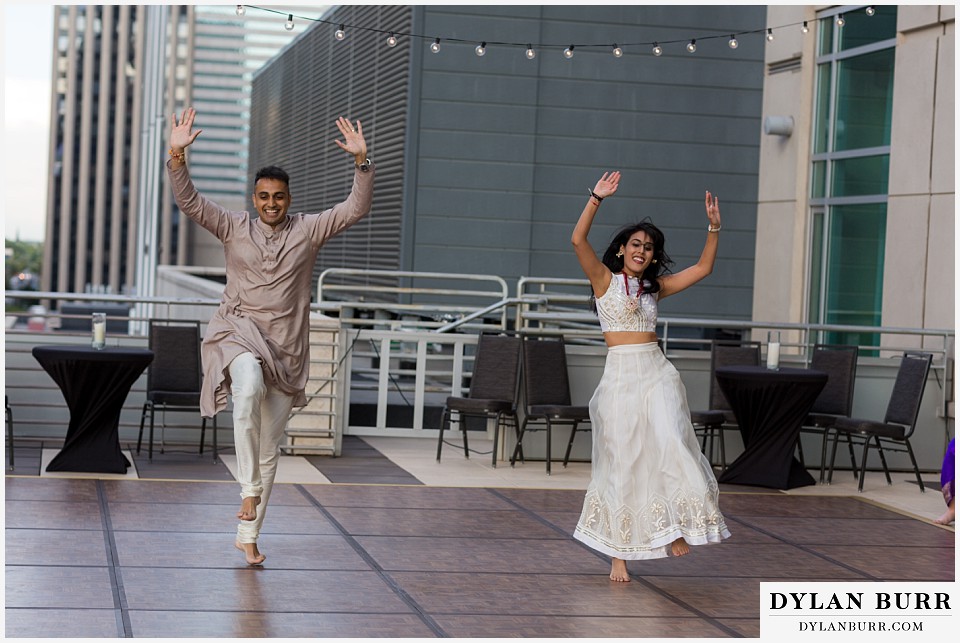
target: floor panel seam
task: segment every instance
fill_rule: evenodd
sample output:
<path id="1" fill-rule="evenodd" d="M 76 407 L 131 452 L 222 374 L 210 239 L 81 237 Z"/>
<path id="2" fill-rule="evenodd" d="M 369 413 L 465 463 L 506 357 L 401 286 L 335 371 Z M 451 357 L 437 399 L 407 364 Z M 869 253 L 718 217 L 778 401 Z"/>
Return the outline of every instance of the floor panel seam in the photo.
<path id="1" fill-rule="evenodd" d="M 119 635 L 125 638 L 132 638 L 132 628 L 127 609 L 127 604 L 119 562 L 119 554 L 113 532 L 108 502 L 105 489 L 102 481 L 98 480 L 95 485 L 99 504 L 104 537 L 106 546 L 107 565 L 116 613 L 117 623 Z"/>

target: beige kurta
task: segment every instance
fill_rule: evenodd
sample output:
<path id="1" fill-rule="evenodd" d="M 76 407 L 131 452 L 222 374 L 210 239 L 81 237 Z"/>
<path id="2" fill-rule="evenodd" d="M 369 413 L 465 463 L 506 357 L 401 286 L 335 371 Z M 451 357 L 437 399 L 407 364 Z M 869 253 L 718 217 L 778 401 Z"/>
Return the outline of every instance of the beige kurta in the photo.
<path id="1" fill-rule="evenodd" d="M 309 310 L 313 267 L 320 248 L 327 239 L 351 226 L 369 212 L 372 203 L 374 170 L 367 172 L 356 171 L 351 192 L 346 200 L 319 214 L 288 214 L 284 222 L 273 229 L 247 212 L 232 212 L 207 199 L 195 189 L 186 166 L 173 169 L 168 161 L 167 166 L 176 202 L 183 213 L 215 235 L 224 245 L 227 281 L 220 305 L 207 327 L 201 350 L 204 378 L 200 403 L 202 416 L 211 417 L 225 408 L 230 385 L 228 366 L 235 357 L 244 352 L 252 352 L 261 363 L 265 379 L 278 389 L 294 397 L 294 407 L 307 404 L 304 391 L 309 370 Z"/>

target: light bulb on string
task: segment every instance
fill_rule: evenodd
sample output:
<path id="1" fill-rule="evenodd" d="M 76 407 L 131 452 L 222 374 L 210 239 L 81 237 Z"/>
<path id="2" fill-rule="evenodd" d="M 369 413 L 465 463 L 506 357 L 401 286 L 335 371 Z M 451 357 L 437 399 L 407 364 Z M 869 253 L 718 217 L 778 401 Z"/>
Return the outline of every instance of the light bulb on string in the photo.
<path id="1" fill-rule="evenodd" d="M 735 36 L 736 35 L 731 34 L 729 39 L 728 44 L 731 49 L 735 49 L 738 48 L 739 44 Z"/>
<path id="2" fill-rule="evenodd" d="M 344 40 L 346 34 L 344 30 L 345 25 L 341 24 L 335 32 L 334 36 L 335 36 L 336 40 L 340 41 Z"/>
<path id="3" fill-rule="evenodd" d="M 809 32 L 809 29 L 807 21 L 803 21 L 803 24 L 801 28 L 801 32 L 805 34 Z"/>
<path id="4" fill-rule="evenodd" d="M 845 24 L 845 20 L 843 14 L 839 14 L 836 19 L 836 25 L 839 27 L 843 27 Z"/>
<path id="5" fill-rule="evenodd" d="M 536 53 L 534 49 L 532 48 L 532 44 L 528 44 L 527 47 L 525 54 L 526 58 L 531 60 L 535 58 L 536 57 Z"/>
<path id="6" fill-rule="evenodd" d="M 430 45 L 430 49 L 432 53 L 436 53 L 435 54 L 439 52 L 441 47 L 440 44 L 440 38 L 436 38 L 434 42 Z"/>
<path id="7" fill-rule="evenodd" d="M 245 9 L 244 5 L 239 5 L 239 3 L 236 7 L 236 15 L 241 17 L 245 15 Z"/>
<path id="8" fill-rule="evenodd" d="M 693 39 L 687 44 L 686 48 L 689 53 L 693 53 L 696 52 L 697 47 L 696 46 L 696 41 L 697 40 Z"/>
<path id="9" fill-rule="evenodd" d="M 867 6 L 865 10 L 866 15 L 871 17 L 875 15 L 876 11 L 874 7 L 872 6 Z"/>
<path id="10" fill-rule="evenodd" d="M 662 55 L 663 51 L 661 46 L 657 43 L 655 42 L 653 47 L 652 50 L 653 55 L 658 57 Z"/>
<path id="11" fill-rule="evenodd" d="M 475 52 L 478 57 L 481 57 L 485 55 L 486 51 L 486 42 L 482 42 L 482 43 L 478 45 L 475 49 Z"/>
<path id="12" fill-rule="evenodd" d="M 398 43 L 397 37 L 396 37 L 394 33 L 390 33 L 387 39 L 386 38 L 386 43 L 390 48 L 395 47 Z"/>
<path id="13" fill-rule="evenodd" d="M 288 14 L 288 18 L 284 26 L 286 30 L 290 31 L 294 29 L 294 25 L 293 16 L 292 14 Z"/>
<path id="14" fill-rule="evenodd" d="M 571 44 L 569 47 L 564 50 L 563 54 L 565 58 L 570 59 L 573 57 L 574 53 L 574 48 L 575 46 Z"/>
<path id="15" fill-rule="evenodd" d="M 612 53 L 614 57 L 619 58 L 623 56 L 623 50 L 616 44 L 613 45 Z"/>
<path id="16" fill-rule="evenodd" d="M 772 31 L 772 28 L 768 28 L 767 31 L 766 39 L 769 43 L 770 42 L 774 40 L 774 35 Z"/>

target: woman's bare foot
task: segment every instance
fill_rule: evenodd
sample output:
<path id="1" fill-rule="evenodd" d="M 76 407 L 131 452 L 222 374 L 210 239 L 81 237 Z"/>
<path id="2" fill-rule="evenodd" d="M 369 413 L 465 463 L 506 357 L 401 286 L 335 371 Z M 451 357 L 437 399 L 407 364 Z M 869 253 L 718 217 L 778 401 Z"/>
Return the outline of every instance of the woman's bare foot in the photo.
<path id="1" fill-rule="evenodd" d="M 258 551 L 257 543 L 241 543 L 235 540 L 235 547 L 241 551 L 244 552 L 246 561 L 250 565 L 259 565 L 263 563 L 266 557 Z"/>
<path id="2" fill-rule="evenodd" d="M 616 558 L 612 558 L 612 564 L 610 576 L 610 580 L 618 582 L 630 582 L 630 578 L 624 560 Z"/>
<path id="3" fill-rule="evenodd" d="M 690 552 L 689 546 L 683 538 L 677 538 L 671 545 L 671 551 L 673 556 L 677 557 L 682 556 Z"/>
<path id="4" fill-rule="evenodd" d="M 260 504 L 261 497 L 253 496 L 243 498 L 241 507 L 236 516 L 241 520 L 250 521 L 256 520 L 257 516 L 256 506 Z"/>
<path id="5" fill-rule="evenodd" d="M 950 506 L 944 514 L 934 520 L 934 523 L 943 525 L 947 525 L 955 521 L 955 510 L 953 506 Z"/>

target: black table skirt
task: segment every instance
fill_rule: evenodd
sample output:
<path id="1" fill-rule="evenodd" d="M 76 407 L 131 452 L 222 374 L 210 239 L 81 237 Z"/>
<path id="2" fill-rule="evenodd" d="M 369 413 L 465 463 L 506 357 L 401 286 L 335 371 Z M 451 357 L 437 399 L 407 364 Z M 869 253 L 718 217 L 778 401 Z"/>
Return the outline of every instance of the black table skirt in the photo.
<path id="1" fill-rule="evenodd" d="M 32 351 L 34 357 L 59 386 L 70 411 L 70 420 L 63 448 L 47 466 L 46 471 L 77 471 L 125 474 L 130 464 L 120 449 L 118 426 L 122 407 L 131 387 L 153 359 L 153 352 L 147 349 L 125 348 L 108 348 L 97 350 L 83 346 L 35 346 Z"/>
<path id="2" fill-rule="evenodd" d="M 732 366 L 716 368 L 717 380 L 737 419 L 744 444 L 744 451 L 718 478 L 718 482 L 786 489 L 815 484 L 814 480 L 793 455 L 801 424 L 829 378 L 825 372 L 809 369 L 783 368 L 775 370 L 751 366 Z"/>

